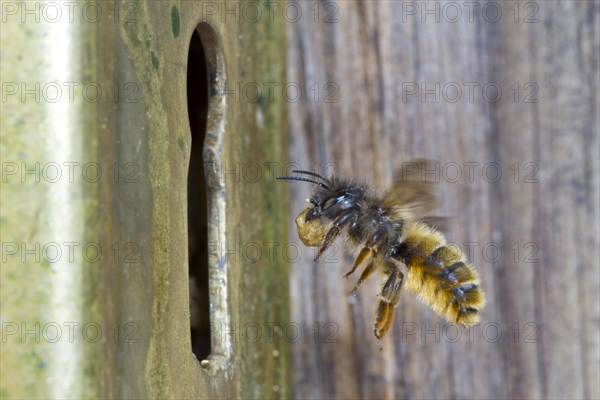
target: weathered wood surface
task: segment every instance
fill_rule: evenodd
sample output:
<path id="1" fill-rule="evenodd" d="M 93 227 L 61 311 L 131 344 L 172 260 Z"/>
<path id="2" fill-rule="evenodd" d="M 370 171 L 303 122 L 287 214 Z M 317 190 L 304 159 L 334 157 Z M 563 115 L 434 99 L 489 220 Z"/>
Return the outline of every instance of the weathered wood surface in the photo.
<path id="1" fill-rule="evenodd" d="M 355 299 L 347 296 L 357 277 L 341 278 L 353 261 L 345 251 L 330 252 L 319 264 L 312 263 L 313 251 L 307 249 L 291 267 L 292 320 L 305 329 L 302 339 L 292 345 L 294 397 L 308 398 L 599 398 L 599 347 L 599 130 L 598 95 L 599 3 L 570 1 L 497 3 L 503 14 L 496 19 L 494 5 L 477 1 L 472 11 L 460 2 L 461 17 L 440 2 L 342 1 L 335 3 L 303 3 L 303 17 L 289 25 L 289 81 L 300 84 L 306 96 L 289 106 L 291 160 L 304 167 L 331 173 L 330 162 L 341 173 L 366 180 L 384 189 L 402 162 L 420 156 L 440 161 L 441 215 L 453 216 L 447 231 L 448 240 L 461 246 L 480 272 L 488 303 L 482 314 L 481 325 L 468 331 L 452 328 L 409 294 L 403 294 L 393 329 L 380 353 L 371 326 L 378 284 L 375 279 L 363 285 Z M 309 185 L 293 184 L 290 211 L 295 215 L 305 208 Z M 331 104 L 323 100 L 333 87 L 340 88 Z M 463 93 L 455 102 L 457 85 Z M 290 240 L 299 240 L 293 227 Z M 493 85 L 503 90 L 498 99 Z M 415 82 L 420 92 L 411 95 Z M 424 95 L 422 88 L 435 91 Z"/>
<path id="2" fill-rule="evenodd" d="M 244 340 L 247 327 L 265 328 L 264 322 L 283 326 L 288 319 L 288 267 L 281 258 L 263 257 L 253 260 L 240 256 L 244 244 L 273 242 L 283 235 L 288 225 L 264 223 L 270 219 L 286 221 L 285 188 L 241 178 L 241 168 L 250 165 L 264 166 L 265 161 L 285 159 L 285 104 L 278 102 L 241 101 L 238 87 L 245 82 L 281 81 L 285 74 L 285 27 L 281 20 L 270 23 L 266 19 L 256 22 L 233 17 L 224 18 L 221 12 L 222 3 L 185 1 L 174 4 L 161 1 L 139 3 L 139 23 L 119 25 L 114 52 L 109 48 L 99 52 L 103 65 L 119 62 L 126 64 L 114 70 L 115 80 L 126 73 L 138 79 L 141 101 L 131 109 L 117 108 L 113 124 L 102 138 L 99 156 L 109 164 L 117 156 L 129 156 L 140 164 L 146 187 L 129 186 L 104 188 L 101 208 L 105 241 L 119 240 L 143 243 L 140 267 L 143 279 L 132 279 L 120 265 L 109 265 L 102 273 L 104 298 L 101 306 L 107 320 L 125 321 L 139 314 L 141 344 L 135 348 L 124 343 L 108 343 L 103 350 L 107 361 L 102 365 L 106 386 L 102 398 L 252 398 L 289 397 L 290 377 L 288 344 L 277 338 Z M 205 155 L 191 164 L 193 169 L 203 162 L 208 188 L 208 244 L 211 329 L 211 354 L 205 361 L 191 352 L 188 272 L 188 207 L 200 207 L 199 202 L 187 202 L 190 156 Z M 190 39 L 194 31 L 199 32 L 208 66 L 208 108 L 188 108 L 188 97 L 195 94 L 187 88 L 189 74 L 205 74 L 205 69 L 188 69 Z M 188 121 L 207 111 L 206 138 L 203 144 L 195 123 Z M 269 54 L 258 57 L 263 46 L 270 48 Z M 141 151 L 131 154 L 137 143 L 141 143 Z M 126 213 L 119 212 L 119 206 L 128 208 Z"/>

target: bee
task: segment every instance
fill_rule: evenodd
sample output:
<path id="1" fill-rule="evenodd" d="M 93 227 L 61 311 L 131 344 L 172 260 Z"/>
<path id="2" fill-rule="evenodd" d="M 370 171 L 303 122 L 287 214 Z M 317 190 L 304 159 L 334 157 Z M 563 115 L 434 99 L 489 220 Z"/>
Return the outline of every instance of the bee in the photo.
<path id="1" fill-rule="evenodd" d="M 307 182 L 316 185 L 308 201 L 312 205 L 304 210 L 295 218 L 299 238 L 306 246 L 318 248 L 316 262 L 338 236 L 345 237 L 350 248 L 358 250 L 353 266 L 343 277 L 348 277 L 364 265 L 364 269 L 350 294 L 354 294 L 363 282 L 375 272 L 383 276 L 385 280 L 378 295 L 373 324 L 373 334 L 380 342 L 393 323 L 402 287 L 413 294 L 440 316 L 455 324 L 467 327 L 479 322 L 479 313 L 486 303 L 477 272 L 458 247 L 448 245 L 443 234 L 421 216 L 435 208 L 436 203 L 431 183 L 413 178 L 415 170 L 422 170 L 429 162 L 421 160 L 406 164 L 400 172 L 400 177 L 387 193 L 379 194 L 364 183 L 334 175 L 328 178 L 310 171 L 294 170 L 295 176 L 278 176 L 277 179 Z"/>

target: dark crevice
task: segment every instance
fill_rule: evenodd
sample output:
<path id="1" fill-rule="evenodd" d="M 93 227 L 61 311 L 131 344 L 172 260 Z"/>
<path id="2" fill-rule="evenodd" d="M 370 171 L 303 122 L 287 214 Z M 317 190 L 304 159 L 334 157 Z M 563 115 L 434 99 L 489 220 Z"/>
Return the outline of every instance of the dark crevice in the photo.
<path id="1" fill-rule="evenodd" d="M 190 43 L 187 73 L 187 92 L 188 112 L 191 131 L 191 146 L 188 179 L 188 239 L 190 298 L 190 317 L 192 350 L 199 360 L 207 358 L 211 350 L 209 300 L 209 293 L 207 213 L 207 193 L 203 157 L 203 151 L 206 132 L 208 109 L 208 76 L 206 58 L 199 33 L 195 30 Z"/>

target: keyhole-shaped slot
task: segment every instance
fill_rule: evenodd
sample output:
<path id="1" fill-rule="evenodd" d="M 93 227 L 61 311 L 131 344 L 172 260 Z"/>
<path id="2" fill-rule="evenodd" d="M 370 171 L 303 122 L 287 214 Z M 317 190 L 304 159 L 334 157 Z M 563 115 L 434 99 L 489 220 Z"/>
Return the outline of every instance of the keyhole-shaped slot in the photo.
<path id="1" fill-rule="evenodd" d="M 225 62 L 219 38 L 216 32 L 208 23 L 202 22 L 196 28 L 191 38 L 188 59 L 187 83 L 188 110 L 191 132 L 191 145 L 188 178 L 188 213 L 191 334 L 192 350 L 203 366 L 208 367 L 206 357 L 217 363 L 232 352 L 231 340 L 219 333 L 228 329 L 229 313 L 227 284 L 228 280 L 228 262 L 220 258 L 215 248 L 226 243 L 226 224 L 227 196 L 226 185 L 218 173 L 219 166 L 223 163 L 224 152 L 225 120 L 227 113 Z"/>
<path id="2" fill-rule="evenodd" d="M 199 360 L 206 358 L 210 354 L 211 348 L 209 303 L 209 273 L 208 250 L 207 215 L 207 190 L 203 158 L 203 154 L 207 125 L 207 118 L 209 110 L 209 89 L 206 57 L 199 32 L 195 29 L 190 43 L 187 74 L 187 92 L 189 120 L 191 131 L 191 146 L 188 179 L 188 241 L 190 296 L 190 319 L 192 350 Z"/>

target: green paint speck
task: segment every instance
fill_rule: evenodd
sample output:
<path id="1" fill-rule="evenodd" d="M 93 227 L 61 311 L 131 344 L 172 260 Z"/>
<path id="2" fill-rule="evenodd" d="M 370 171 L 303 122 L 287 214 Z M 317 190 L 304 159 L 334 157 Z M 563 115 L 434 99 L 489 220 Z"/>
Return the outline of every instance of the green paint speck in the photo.
<path id="1" fill-rule="evenodd" d="M 180 17 L 178 9 L 175 5 L 173 5 L 171 10 L 171 14 L 172 30 L 174 37 L 178 37 L 180 33 Z"/>
<path id="2" fill-rule="evenodd" d="M 152 50 L 151 54 L 152 64 L 155 69 L 158 70 L 159 66 L 159 61 L 155 53 Z"/>
<path id="3" fill-rule="evenodd" d="M 268 101 L 267 97 L 264 96 L 262 92 L 259 92 L 257 100 L 257 103 L 263 108 L 267 105 Z"/>
<path id="4" fill-rule="evenodd" d="M 185 146 L 185 142 L 183 137 L 181 136 L 179 136 L 177 140 L 180 150 L 184 153 Z"/>

